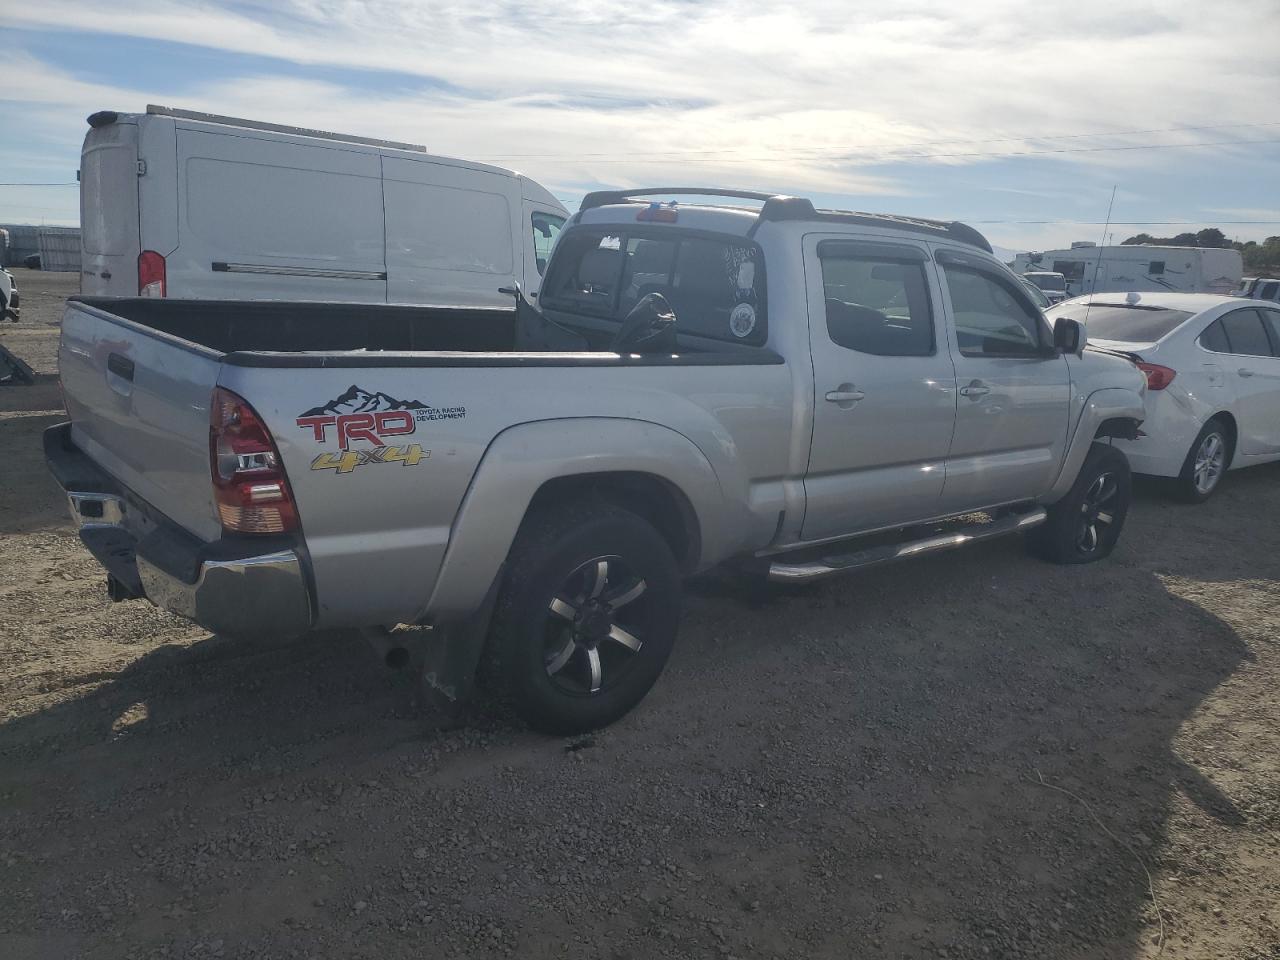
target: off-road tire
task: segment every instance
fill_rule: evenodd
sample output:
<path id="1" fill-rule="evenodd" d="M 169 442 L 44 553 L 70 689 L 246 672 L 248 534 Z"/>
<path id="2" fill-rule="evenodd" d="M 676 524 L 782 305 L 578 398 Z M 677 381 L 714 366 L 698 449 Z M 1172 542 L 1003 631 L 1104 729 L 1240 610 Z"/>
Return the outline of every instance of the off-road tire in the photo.
<path id="1" fill-rule="evenodd" d="M 606 726 L 630 711 L 656 683 L 674 644 L 680 615 L 681 581 L 678 565 L 666 541 L 649 523 L 629 511 L 599 499 L 551 506 L 525 519 L 510 553 L 489 636 L 482 680 L 512 705 L 519 716 L 537 731 L 565 736 Z M 597 600 L 588 595 L 601 557 L 616 582 L 607 581 Z M 638 651 L 601 633 L 607 628 L 621 627 L 626 637 L 641 640 Z M 575 616 L 553 613 L 552 600 L 560 597 Z M 625 601 L 627 587 L 643 580 L 642 594 Z M 570 644 L 576 645 L 557 673 L 550 673 Z M 602 686 L 593 693 L 588 688 L 598 675 Z M 609 595 L 621 602 L 615 610 L 609 605 Z"/>
<path id="2" fill-rule="evenodd" d="M 1071 490 L 1060 500 L 1049 508 L 1047 520 L 1028 534 L 1028 543 L 1033 552 L 1044 559 L 1059 564 L 1088 563 L 1103 559 L 1111 553 L 1121 533 L 1131 501 L 1132 483 L 1130 467 L 1126 457 L 1117 449 L 1105 443 L 1093 442 Z"/>

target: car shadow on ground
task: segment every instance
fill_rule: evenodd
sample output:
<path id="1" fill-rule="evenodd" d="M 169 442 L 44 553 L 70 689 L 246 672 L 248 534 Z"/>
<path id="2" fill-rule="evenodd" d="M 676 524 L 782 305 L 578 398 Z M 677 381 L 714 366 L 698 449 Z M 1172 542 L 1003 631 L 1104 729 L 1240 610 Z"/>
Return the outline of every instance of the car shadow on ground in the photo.
<path id="1" fill-rule="evenodd" d="M 59 925 L 47 902 L 69 899 L 67 869 L 89 882 L 114 869 L 140 873 L 141 897 L 119 912 L 62 928 L 62 948 L 110 935 L 131 948 L 195 941 L 163 911 L 186 896 L 201 902 L 202 928 L 245 948 L 353 944 L 373 935 L 381 956 L 413 956 L 444 933 L 427 926 L 410 941 L 317 905 L 338 881 L 413 926 L 414 904 L 435 901 L 413 877 L 431 867 L 430 891 L 467 884 L 466 902 L 447 905 L 467 921 L 500 924 L 512 940 L 471 944 L 470 955 L 572 956 L 598 956 L 598 944 L 617 941 L 616 956 L 647 956 L 648 941 L 693 954 L 725 946 L 737 956 L 959 955 L 1132 956 L 1150 950 L 1158 929 L 1144 870 L 1157 868 L 1172 796 L 1180 790 L 1217 824 L 1242 824 L 1236 804 L 1180 756 L 1173 742 L 1188 716 L 1249 654 L 1230 626 L 1172 592 L 1140 559 L 1153 524 L 1136 523 L 1131 544 L 1106 565 L 1063 569 L 1026 561 L 1016 543 L 997 543 L 779 596 L 757 608 L 716 596 L 690 596 L 682 641 L 665 677 L 639 711 L 574 752 L 484 712 L 464 731 L 432 732 L 415 712 L 413 678 L 388 672 L 356 634 L 329 633 L 270 648 L 219 638 L 155 649 L 77 697 L 0 725 L 7 841 L 29 853 L 7 877 L 23 890 L 0 919 L 33 935 Z M 278 852 L 248 863 L 220 840 L 237 817 L 278 840 L 325 835 L 324 856 Z M 566 809 L 599 809 L 623 840 L 590 846 L 590 859 L 542 839 L 562 831 Z M 456 837 L 479 830 L 502 846 L 500 859 L 455 855 Z M 282 896 L 284 863 L 310 882 L 306 896 Z M 198 846 L 209 863 L 194 879 L 178 869 Z M 283 928 L 271 909 L 313 925 Z M 242 913 L 246 895 L 267 906 Z"/>

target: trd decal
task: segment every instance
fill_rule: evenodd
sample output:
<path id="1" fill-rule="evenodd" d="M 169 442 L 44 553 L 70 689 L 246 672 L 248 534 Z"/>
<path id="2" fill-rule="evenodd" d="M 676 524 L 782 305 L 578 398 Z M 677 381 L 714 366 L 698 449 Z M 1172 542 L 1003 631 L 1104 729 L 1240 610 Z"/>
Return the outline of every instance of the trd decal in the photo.
<path id="1" fill-rule="evenodd" d="M 402 447 L 390 446 L 382 446 L 372 449 L 347 450 L 341 453 L 329 452 L 318 454 L 311 463 L 311 470 L 315 471 L 333 469 L 339 474 L 351 473 L 357 466 L 374 463 L 401 463 L 407 466 L 413 466 L 430 457 L 431 451 L 422 449 L 418 443 Z"/>
<path id="2" fill-rule="evenodd" d="M 419 422 L 454 419 L 462 419 L 466 415 L 465 406 L 435 407 L 417 400 L 402 401 L 381 392 L 370 392 L 353 384 L 339 397 L 321 406 L 310 409 L 296 419 L 298 427 L 311 430 L 316 443 L 325 443 L 334 438 L 340 450 L 349 451 L 351 441 L 366 441 L 386 449 L 398 449 L 386 445 L 386 439 L 414 433 Z M 327 469 L 327 465 L 312 469 Z"/>

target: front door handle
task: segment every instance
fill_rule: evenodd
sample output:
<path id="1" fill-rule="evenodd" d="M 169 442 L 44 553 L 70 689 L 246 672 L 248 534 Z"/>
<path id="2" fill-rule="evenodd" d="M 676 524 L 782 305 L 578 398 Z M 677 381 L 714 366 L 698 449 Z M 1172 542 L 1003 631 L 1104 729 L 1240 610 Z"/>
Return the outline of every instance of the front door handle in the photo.
<path id="1" fill-rule="evenodd" d="M 1238 371 L 1238 375 L 1242 377 L 1251 377 L 1255 374 L 1251 369 L 1245 368 L 1240 368 Z"/>
<path id="2" fill-rule="evenodd" d="M 959 389 L 960 395 L 976 400 L 990 392 L 990 388 L 978 380 L 974 380 L 968 385 Z"/>
<path id="3" fill-rule="evenodd" d="M 825 393 L 825 401 L 835 403 L 847 408 L 865 397 L 864 393 L 854 388 L 852 384 L 841 384 L 839 388 Z"/>

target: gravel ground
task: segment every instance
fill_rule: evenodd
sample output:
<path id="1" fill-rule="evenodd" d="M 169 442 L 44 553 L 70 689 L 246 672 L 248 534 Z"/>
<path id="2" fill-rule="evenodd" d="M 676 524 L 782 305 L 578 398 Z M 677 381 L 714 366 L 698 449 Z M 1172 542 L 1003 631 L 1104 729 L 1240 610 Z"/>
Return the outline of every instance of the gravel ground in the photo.
<path id="1" fill-rule="evenodd" d="M 39 459 L 39 430 L 58 419 L 56 391 L 46 385 L 0 394 L 0 923 L 0 955 L 7 957 L 533 957 L 1072 957 L 1280 958 L 1280 467 L 1233 474 L 1210 505 L 1179 507 L 1145 483 L 1113 559 L 1087 568 L 1056 568 L 1030 560 L 1012 540 L 792 592 L 753 592 L 714 576 L 690 587 L 682 636 L 664 678 L 636 712 L 610 729 L 571 741 L 542 738 L 489 711 L 444 730 L 414 709 L 412 678 L 385 670 L 357 637 L 340 632 L 269 648 L 214 638 L 139 601 L 109 604 L 100 571 L 77 544 Z M 25 305 L 26 357 L 47 373 L 56 318 Z M 64 292 L 30 273 L 19 276 L 25 304 L 56 303 Z M 21 350 L 8 324 L 0 338 Z"/>

